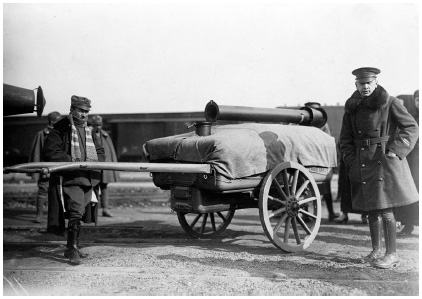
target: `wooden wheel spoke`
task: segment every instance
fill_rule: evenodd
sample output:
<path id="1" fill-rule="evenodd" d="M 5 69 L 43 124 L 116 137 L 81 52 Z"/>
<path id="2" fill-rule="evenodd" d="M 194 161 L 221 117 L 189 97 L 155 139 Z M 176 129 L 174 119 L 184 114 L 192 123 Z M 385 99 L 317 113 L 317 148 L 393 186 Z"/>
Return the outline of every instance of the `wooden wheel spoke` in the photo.
<path id="1" fill-rule="evenodd" d="M 286 213 L 284 214 L 283 214 L 275 226 L 273 230 L 275 234 L 277 232 L 285 221 L 288 216 L 288 214 Z"/>
<path id="2" fill-rule="evenodd" d="M 212 229 L 215 233 L 216 229 L 215 221 L 214 217 L 214 213 L 210 213 L 210 217 L 212 228 Z"/>
<path id="3" fill-rule="evenodd" d="M 206 213 L 202 215 L 204 215 L 204 217 L 202 223 L 201 229 L 200 232 L 202 234 L 204 233 L 205 229 L 208 216 L 208 214 Z"/>
<path id="4" fill-rule="evenodd" d="M 271 218 L 280 214 L 284 212 L 286 212 L 286 207 L 282 207 L 284 208 L 281 208 L 271 212 L 271 213 L 268 214 L 268 217 Z"/>
<path id="5" fill-rule="evenodd" d="M 271 199 L 269 200 L 277 202 L 283 205 L 285 205 L 285 201 L 283 201 L 279 199 L 272 196 L 268 195 L 268 199 Z"/>
<path id="6" fill-rule="evenodd" d="M 293 176 L 293 180 L 291 188 L 291 192 L 292 194 L 296 194 L 297 183 L 299 174 L 299 170 L 297 169 L 296 169 Z"/>
<path id="7" fill-rule="evenodd" d="M 298 201 L 299 205 L 302 205 L 309 202 L 317 200 L 317 198 L 315 197 L 311 197 L 301 200 Z"/>
<path id="8" fill-rule="evenodd" d="M 310 213 L 307 211 L 303 209 L 299 209 L 299 213 L 300 212 L 314 219 L 317 219 L 317 216 L 311 213 Z"/>
<path id="9" fill-rule="evenodd" d="M 287 244 L 289 240 L 290 229 L 291 221 L 292 218 L 291 217 L 287 217 L 285 228 L 284 237 L 284 242 Z"/>
<path id="10" fill-rule="evenodd" d="M 227 221 L 223 214 L 221 212 L 217 212 L 217 214 L 225 223 Z"/>
<path id="11" fill-rule="evenodd" d="M 190 225 L 191 228 L 193 228 L 200 218 L 201 218 L 202 214 L 198 214 L 195 218 Z"/>
<path id="12" fill-rule="evenodd" d="M 292 226 L 294 233 L 296 241 L 296 242 L 299 246 L 301 244 L 301 240 L 299 234 L 297 225 L 297 221 L 295 217 L 292 220 Z"/>
<path id="13" fill-rule="evenodd" d="M 275 187 L 277 191 L 283 199 L 284 201 L 288 201 L 286 200 L 288 199 L 285 193 L 276 179 L 273 179 L 273 184 Z"/>
<path id="14" fill-rule="evenodd" d="M 298 217 L 299 222 L 302 227 L 308 235 L 311 235 L 311 231 L 307 225 L 306 224 L 301 217 Z"/>
<path id="15" fill-rule="evenodd" d="M 282 171 L 284 183 L 285 190 L 287 197 L 290 197 L 290 192 L 289 183 L 288 174 L 286 169 L 285 169 Z"/>
<path id="16" fill-rule="evenodd" d="M 302 195 L 303 192 L 307 187 L 310 182 L 309 180 L 306 180 L 300 187 L 298 191 L 296 192 L 295 197 L 298 198 Z"/>

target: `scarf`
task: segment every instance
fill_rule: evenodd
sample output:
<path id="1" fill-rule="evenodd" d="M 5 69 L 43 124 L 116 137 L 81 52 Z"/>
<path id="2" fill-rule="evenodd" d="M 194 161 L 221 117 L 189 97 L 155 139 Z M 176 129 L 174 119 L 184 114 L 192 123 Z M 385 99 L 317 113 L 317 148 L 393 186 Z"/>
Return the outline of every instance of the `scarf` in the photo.
<path id="1" fill-rule="evenodd" d="M 71 156 L 72 162 L 81 162 L 82 160 L 81 144 L 79 139 L 78 132 L 76 128 L 75 123 L 80 127 L 84 127 L 86 135 L 86 157 L 85 161 L 90 162 L 98 162 L 98 158 L 96 150 L 95 145 L 92 138 L 92 129 L 86 125 L 86 122 L 80 120 L 71 114 L 69 114 L 69 118 L 71 125 Z"/>

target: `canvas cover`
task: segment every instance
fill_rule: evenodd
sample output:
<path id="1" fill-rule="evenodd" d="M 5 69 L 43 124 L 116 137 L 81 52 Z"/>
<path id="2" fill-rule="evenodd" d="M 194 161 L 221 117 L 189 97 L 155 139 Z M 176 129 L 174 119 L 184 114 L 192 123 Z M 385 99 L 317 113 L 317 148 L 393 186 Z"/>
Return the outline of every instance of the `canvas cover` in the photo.
<path id="1" fill-rule="evenodd" d="M 263 173 L 273 168 L 279 163 L 287 161 L 296 162 L 304 166 L 311 166 L 332 168 L 336 166 L 336 148 L 335 139 L 318 128 L 292 125 L 249 123 L 218 126 L 212 126 L 212 134 L 208 136 L 199 136 L 193 132 L 150 140 L 143 146 L 151 162 L 164 159 L 171 159 L 176 161 L 192 163 L 210 163 L 219 174 L 231 179 L 237 179 Z"/>

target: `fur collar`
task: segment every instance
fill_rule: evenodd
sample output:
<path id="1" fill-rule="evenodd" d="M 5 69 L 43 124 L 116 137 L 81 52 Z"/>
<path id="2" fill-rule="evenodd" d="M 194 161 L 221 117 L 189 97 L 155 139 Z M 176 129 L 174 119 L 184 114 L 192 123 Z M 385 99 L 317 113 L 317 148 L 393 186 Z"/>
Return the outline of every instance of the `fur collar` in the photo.
<path id="1" fill-rule="evenodd" d="M 372 110 L 376 110 L 381 108 L 387 104 L 389 98 L 389 94 L 387 92 L 382 86 L 378 85 L 378 86 L 370 96 L 366 98 L 362 99 L 362 98 L 358 90 L 355 91 L 350 98 L 346 101 L 345 108 L 346 113 L 350 114 L 355 112 L 358 106 L 361 104 Z"/>

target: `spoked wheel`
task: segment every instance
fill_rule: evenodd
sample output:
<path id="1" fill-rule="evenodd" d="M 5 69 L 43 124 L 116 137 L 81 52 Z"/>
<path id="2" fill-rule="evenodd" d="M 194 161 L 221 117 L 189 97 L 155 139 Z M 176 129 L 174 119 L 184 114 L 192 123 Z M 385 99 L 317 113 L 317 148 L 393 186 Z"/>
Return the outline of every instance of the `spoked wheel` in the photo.
<path id="1" fill-rule="evenodd" d="M 264 179 L 260 190 L 259 203 L 259 211 L 261 223 L 267 236 L 275 246 L 287 252 L 298 252 L 307 248 L 314 240 L 319 230 L 321 219 L 321 200 L 319 191 L 316 183 L 309 171 L 299 164 L 294 162 L 285 162 L 278 165 L 268 173 Z"/>
<path id="2" fill-rule="evenodd" d="M 230 223 L 235 213 L 235 208 L 227 211 L 210 213 L 198 214 L 191 213 L 177 212 L 178 220 L 185 232 L 186 232 L 191 236 L 195 238 L 202 239 L 209 239 L 217 237 L 225 230 Z"/>

